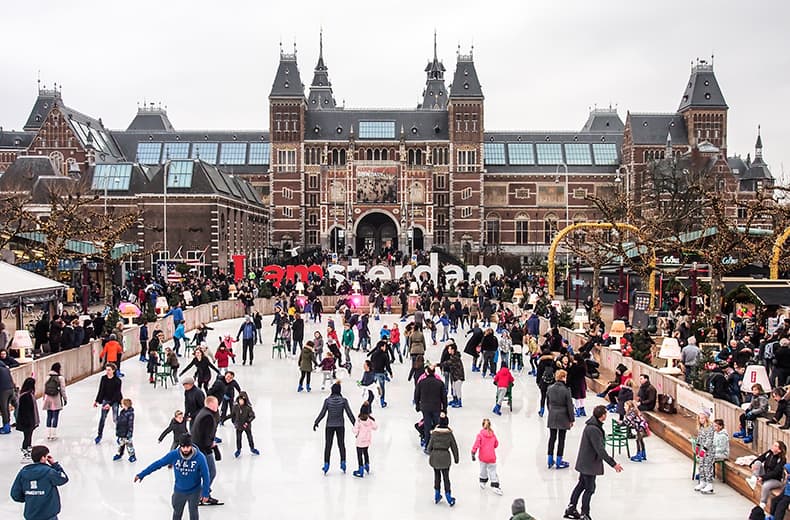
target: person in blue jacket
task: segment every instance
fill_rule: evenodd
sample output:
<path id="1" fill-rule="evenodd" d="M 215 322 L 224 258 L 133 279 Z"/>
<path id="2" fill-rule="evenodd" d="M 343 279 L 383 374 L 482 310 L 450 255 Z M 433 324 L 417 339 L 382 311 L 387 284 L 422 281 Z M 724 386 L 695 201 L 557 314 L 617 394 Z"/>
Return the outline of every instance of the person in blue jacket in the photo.
<path id="1" fill-rule="evenodd" d="M 184 316 L 183 311 L 181 308 L 181 304 L 177 303 L 174 307 L 167 312 L 164 317 L 172 316 L 173 320 L 174 326 L 183 321 L 184 321 Z"/>
<path id="2" fill-rule="evenodd" d="M 179 448 L 168 453 L 160 459 L 154 462 L 134 477 L 134 482 L 140 482 L 148 475 L 165 466 L 170 466 L 174 469 L 175 480 L 172 498 L 173 514 L 173 519 L 178 520 L 182 518 L 184 508 L 188 503 L 190 520 L 198 520 L 198 502 L 208 505 L 215 505 L 219 502 L 210 502 L 209 493 L 210 482 L 208 465 L 205 457 L 192 443 L 192 437 L 188 434 L 184 434 L 179 441 Z"/>
<path id="3" fill-rule="evenodd" d="M 23 517 L 27 520 L 56 520 L 61 508 L 60 496 L 57 487 L 66 484 L 69 480 L 62 467 L 54 460 L 46 446 L 39 445 L 32 447 L 31 454 L 32 463 L 27 465 L 20 470 L 12 486 L 10 494 L 13 501 L 25 503 Z"/>

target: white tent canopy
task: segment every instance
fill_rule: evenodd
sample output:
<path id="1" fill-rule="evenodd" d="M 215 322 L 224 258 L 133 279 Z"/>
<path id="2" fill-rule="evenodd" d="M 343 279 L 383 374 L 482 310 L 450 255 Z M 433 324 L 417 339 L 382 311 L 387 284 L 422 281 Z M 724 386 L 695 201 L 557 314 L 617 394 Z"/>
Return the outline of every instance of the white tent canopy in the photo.
<path id="1" fill-rule="evenodd" d="M 66 287 L 64 284 L 7 263 L 0 261 L 0 308 L 19 307 L 28 304 L 36 304 L 59 299 Z"/>

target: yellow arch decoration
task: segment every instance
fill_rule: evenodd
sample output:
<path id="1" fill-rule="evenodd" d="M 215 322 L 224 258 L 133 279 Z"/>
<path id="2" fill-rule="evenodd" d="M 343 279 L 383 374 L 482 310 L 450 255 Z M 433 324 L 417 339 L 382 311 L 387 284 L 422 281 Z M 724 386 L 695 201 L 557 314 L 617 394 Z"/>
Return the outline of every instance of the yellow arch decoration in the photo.
<path id="1" fill-rule="evenodd" d="M 775 280 L 779 278 L 779 262 L 782 248 L 784 244 L 790 237 L 790 227 L 788 227 L 776 240 L 772 249 L 772 257 L 770 263 L 770 279 Z"/>
<path id="2" fill-rule="evenodd" d="M 637 233 L 640 230 L 635 226 L 630 224 L 622 223 L 613 224 L 609 223 L 601 223 L 581 222 L 567 226 L 558 232 L 551 244 L 548 255 L 548 289 L 549 295 L 553 297 L 555 292 L 555 256 L 560 243 L 568 233 L 582 228 L 591 229 L 611 229 L 613 228 L 630 230 Z M 655 278 L 654 274 L 656 263 L 656 259 L 654 255 L 650 261 L 651 273 L 649 281 L 648 289 L 651 295 L 650 304 L 650 310 L 653 310 L 655 287 Z M 786 232 L 790 237 L 790 227 Z M 778 254 L 777 256 L 777 265 L 778 263 Z"/>

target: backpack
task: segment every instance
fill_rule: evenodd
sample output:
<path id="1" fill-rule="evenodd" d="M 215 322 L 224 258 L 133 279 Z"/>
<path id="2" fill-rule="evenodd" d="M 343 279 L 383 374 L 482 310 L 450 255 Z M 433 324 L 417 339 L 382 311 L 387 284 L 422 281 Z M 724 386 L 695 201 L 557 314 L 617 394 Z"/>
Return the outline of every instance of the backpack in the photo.
<path id="1" fill-rule="evenodd" d="M 50 375 L 44 386 L 44 391 L 45 395 L 52 396 L 57 396 L 60 392 L 60 387 L 59 376 L 55 375 Z"/>
<path id="2" fill-rule="evenodd" d="M 541 379 L 542 383 L 546 385 L 552 385 L 555 381 L 554 369 L 553 365 L 550 365 L 545 368 Z"/>
<path id="3" fill-rule="evenodd" d="M 707 389 L 708 393 L 714 394 L 718 381 L 725 378 L 723 374 L 719 372 L 715 372 L 708 378 L 707 383 Z"/>

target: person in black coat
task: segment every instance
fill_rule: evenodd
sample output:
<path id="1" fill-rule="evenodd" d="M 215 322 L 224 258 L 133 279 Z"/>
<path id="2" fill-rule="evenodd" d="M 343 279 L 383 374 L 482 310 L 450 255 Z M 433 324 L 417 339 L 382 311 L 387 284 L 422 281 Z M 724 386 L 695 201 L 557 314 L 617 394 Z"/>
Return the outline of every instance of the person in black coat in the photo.
<path id="1" fill-rule="evenodd" d="M 772 395 L 777 402 L 777 406 L 773 418 L 769 420 L 769 424 L 778 424 L 784 416 L 785 419 L 784 424 L 779 428 L 785 430 L 790 429 L 790 392 L 785 391 L 784 387 L 777 387 L 772 391 Z"/>
<path id="2" fill-rule="evenodd" d="M 229 408 L 232 408 L 236 391 L 241 393 L 241 389 L 238 383 L 235 379 L 235 372 L 229 371 L 222 375 L 218 375 L 214 383 L 206 395 L 215 396 L 221 404 L 221 408 L 220 417 L 226 417 Z M 222 425 L 225 420 L 221 420 Z"/>
<path id="3" fill-rule="evenodd" d="M 482 377 L 485 377 L 487 369 L 492 377 L 496 374 L 496 365 L 494 362 L 494 358 L 498 348 L 498 341 L 492 328 L 486 328 L 481 344 L 481 351 L 483 358 Z"/>
<path id="4" fill-rule="evenodd" d="M 585 426 L 580 444 L 575 468 L 579 473 L 579 480 L 571 495 L 569 504 L 564 513 L 564 518 L 573 519 L 580 519 L 583 515 L 590 516 L 590 502 L 596 487 L 596 476 L 603 475 L 604 471 L 603 465 L 604 461 L 619 473 L 623 470 L 622 466 L 606 453 L 605 442 L 605 436 L 603 426 L 606 420 L 607 414 L 606 407 L 598 404 L 593 411 L 593 416 L 588 419 Z M 581 507 L 581 515 L 576 508 L 580 497 L 582 502 Z"/>
<path id="5" fill-rule="evenodd" d="M 205 396 L 203 392 L 199 388 L 195 386 L 194 378 L 187 376 L 182 379 L 182 384 L 184 388 L 184 393 L 185 403 L 184 407 L 185 419 L 188 421 L 192 421 L 196 416 L 200 409 L 204 406 Z"/>
<path id="6" fill-rule="evenodd" d="M 118 412 L 120 404 L 123 398 L 122 391 L 122 381 L 117 375 L 117 367 L 112 363 L 108 363 L 105 368 L 105 375 L 102 376 L 97 394 L 93 404 L 94 407 L 101 405 L 101 413 L 98 426 L 97 437 L 94 439 L 96 444 L 100 443 L 102 438 L 107 415 L 111 409 L 113 422 L 117 422 Z"/>
<path id="7" fill-rule="evenodd" d="M 472 334 L 471 335 L 465 347 L 463 352 L 473 357 L 473 363 L 471 371 L 476 372 L 480 371 L 480 368 L 478 364 L 480 353 L 478 349 L 481 345 L 484 335 L 483 331 L 479 326 L 477 322 L 475 322 L 470 330 L 467 335 Z"/>
<path id="8" fill-rule="evenodd" d="M 385 391 L 386 381 L 393 375 L 390 363 L 389 356 L 387 349 L 387 342 L 384 340 L 380 340 L 370 354 L 371 369 L 378 384 L 380 389 L 380 403 L 382 408 L 386 408 Z"/>
<path id="9" fill-rule="evenodd" d="M 566 384 L 567 374 L 565 370 L 557 370 L 555 376 L 556 381 L 548 388 L 547 393 L 548 414 L 547 425 L 550 431 L 548 446 L 548 467 L 552 468 L 555 464 L 554 455 L 555 441 L 557 446 L 556 469 L 564 469 L 569 467 L 569 463 L 563 460 L 566 433 L 574 424 L 575 413 L 570 390 Z"/>
<path id="10" fill-rule="evenodd" d="M 340 465 L 341 469 L 345 474 L 346 468 L 346 452 L 344 438 L 345 426 L 343 414 L 345 413 L 352 425 L 356 422 L 347 399 L 341 395 L 341 384 L 337 382 L 332 385 L 330 396 L 324 400 L 323 406 L 314 423 L 313 429 L 315 432 L 325 415 L 327 419 L 325 434 L 324 464 L 322 469 L 325 475 L 328 471 L 333 439 L 336 435 L 341 459 Z"/>
<path id="11" fill-rule="evenodd" d="M 216 457 L 218 457 L 219 451 L 215 441 L 218 422 L 218 401 L 214 396 L 205 397 L 204 406 L 197 414 L 194 418 L 190 426 L 193 443 L 204 455 L 209 469 L 210 485 L 212 484 L 216 476 Z M 217 504 L 218 500 L 210 496 L 206 502 Z"/>
<path id="12" fill-rule="evenodd" d="M 211 370 L 221 375 L 219 371 L 216 367 L 204 354 L 202 348 L 197 348 L 194 353 L 194 356 L 191 362 L 180 372 L 179 376 L 181 376 L 191 368 L 193 367 L 196 369 L 195 378 L 199 387 L 203 387 L 206 392 L 208 392 L 208 385 L 211 379 Z"/>
<path id="13" fill-rule="evenodd" d="M 291 326 L 291 335 L 293 347 L 293 352 L 295 356 L 298 347 L 299 351 L 303 348 L 304 332 L 304 321 L 300 314 L 297 312 L 294 317 L 293 322 Z"/>
<path id="14" fill-rule="evenodd" d="M 632 379 L 628 379 L 621 387 L 617 395 L 617 406 L 616 406 L 620 421 L 622 421 L 625 415 L 625 403 L 634 399 L 634 395 L 633 388 L 635 385 Z"/>
<path id="15" fill-rule="evenodd" d="M 637 393 L 638 409 L 642 411 L 654 411 L 657 400 L 657 390 L 650 382 L 649 376 L 646 374 L 640 374 L 640 386 Z"/>
<path id="16" fill-rule="evenodd" d="M 39 426 L 39 418 L 35 395 L 35 379 L 30 377 L 25 379 L 20 390 L 16 422 L 16 429 L 24 434 L 21 448 L 23 456 L 23 462 L 29 462 L 32 443 L 32 437 L 33 431 Z"/>
<path id="17" fill-rule="evenodd" d="M 427 451 L 427 445 L 430 439 L 430 431 L 438 424 L 440 412 L 447 412 L 447 393 L 445 385 L 442 381 L 435 376 L 435 366 L 431 365 L 425 368 L 425 378 L 416 385 L 414 401 L 417 412 L 422 412 L 423 416 L 424 440 L 424 447 Z"/>

